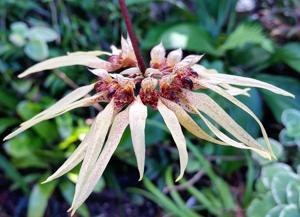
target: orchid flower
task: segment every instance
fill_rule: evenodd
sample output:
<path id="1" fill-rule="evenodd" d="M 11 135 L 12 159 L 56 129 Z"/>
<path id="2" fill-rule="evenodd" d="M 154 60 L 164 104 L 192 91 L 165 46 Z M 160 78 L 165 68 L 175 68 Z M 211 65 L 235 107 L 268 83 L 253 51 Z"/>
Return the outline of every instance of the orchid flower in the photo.
<path id="1" fill-rule="evenodd" d="M 150 54 L 151 58 L 150 65 L 145 72 L 141 72 L 138 67 L 136 58 L 130 40 L 122 38 L 120 50 L 112 46 L 112 53 L 99 51 L 70 53 L 64 56 L 53 58 L 37 64 L 31 67 L 19 75 L 20 78 L 45 70 L 74 65 L 86 66 L 97 78 L 96 82 L 74 90 L 50 107 L 22 124 L 17 130 L 7 136 L 5 140 L 10 139 L 31 127 L 43 121 L 56 117 L 76 108 L 85 107 L 98 103 L 107 103 L 106 107 L 96 116 L 90 130 L 81 143 L 73 153 L 58 170 L 44 182 L 49 182 L 65 174 L 82 162 L 76 186 L 74 198 L 70 210 L 73 214 L 88 197 L 92 192 L 118 145 L 125 130 L 129 124 L 140 180 L 144 173 L 145 151 L 145 127 L 147 116 L 147 105 L 160 113 L 173 138 L 179 152 L 180 170 L 177 181 L 183 176 L 188 160 L 188 153 L 182 127 L 197 137 L 216 144 L 251 150 L 268 159 L 275 158 L 265 129 L 256 115 L 244 104 L 234 96 L 241 95 L 249 96 L 250 87 L 262 88 L 284 96 L 295 97 L 290 93 L 270 84 L 254 79 L 219 73 L 212 69 L 208 69 L 198 64 L 202 57 L 201 55 L 190 55 L 183 58 L 182 50 L 178 49 L 166 54 L 165 49 L 161 43 L 154 47 Z M 202 91 L 207 89 L 227 99 L 253 117 L 259 126 L 268 148 L 264 148 L 253 138 L 216 103 L 213 99 Z M 194 121 L 189 114 L 196 114 L 216 137 L 211 136 Z M 98 57 L 102 55 L 108 56 L 105 60 Z M 86 96 L 91 92 L 95 93 L 91 96 Z"/>

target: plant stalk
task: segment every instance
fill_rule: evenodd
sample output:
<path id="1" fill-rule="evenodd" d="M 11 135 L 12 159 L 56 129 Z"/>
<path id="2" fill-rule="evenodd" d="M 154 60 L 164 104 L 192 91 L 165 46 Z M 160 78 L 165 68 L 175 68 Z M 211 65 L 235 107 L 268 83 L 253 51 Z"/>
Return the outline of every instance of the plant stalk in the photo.
<path id="1" fill-rule="evenodd" d="M 138 66 L 141 72 L 144 74 L 146 69 L 145 63 L 140 50 L 139 47 L 138 41 L 135 34 L 133 29 L 131 20 L 129 16 L 129 14 L 125 0 L 119 0 L 119 3 L 122 15 L 125 22 L 129 37 L 132 43 L 133 49 L 137 60 Z"/>

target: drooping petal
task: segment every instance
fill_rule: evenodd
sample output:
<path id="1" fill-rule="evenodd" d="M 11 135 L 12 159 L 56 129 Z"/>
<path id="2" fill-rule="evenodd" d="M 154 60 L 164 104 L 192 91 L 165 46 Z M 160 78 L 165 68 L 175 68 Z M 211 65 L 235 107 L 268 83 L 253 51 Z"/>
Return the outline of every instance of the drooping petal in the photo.
<path id="1" fill-rule="evenodd" d="M 177 49 L 175 50 L 170 52 L 167 57 L 167 65 L 172 67 L 173 66 L 181 61 L 182 57 L 182 49 Z"/>
<path id="2" fill-rule="evenodd" d="M 265 89 L 275 93 L 278 94 L 291 97 L 295 97 L 294 95 L 282 89 L 268 83 L 261 81 L 255 79 L 238 76 L 225 74 L 217 73 L 207 73 L 203 70 L 200 75 L 201 75 L 204 83 L 206 82 L 212 84 L 230 84 L 239 86 L 254 87 Z"/>
<path id="3" fill-rule="evenodd" d="M 151 53 L 150 51 L 151 60 L 150 64 L 160 64 L 164 63 L 165 59 L 166 52 L 164 47 L 162 43 L 161 41 L 161 43 L 152 48 Z"/>
<path id="4" fill-rule="evenodd" d="M 47 109 L 33 117 L 32 119 L 34 119 L 42 116 L 46 114 L 53 113 L 57 113 L 54 111 L 60 110 L 70 104 L 85 96 L 94 89 L 95 83 L 92 84 L 80 87 L 72 91 L 65 96 L 59 100 L 54 104 Z M 26 122 L 22 123 L 25 124 Z"/>
<path id="5" fill-rule="evenodd" d="M 243 95 L 249 97 L 250 97 L 250 94 L 248 92 L 252 89 L 250 88 L 240 88 L 234 87 L 228 84 L 220 84 L 220 86 L 224 88 L 227 93 L 233 96 Z"/>
<path id="6" fill-rule="evenodd" d="M 179 123 L 176 116 L 172 110 L 168 109 L 159 99 L 158 103 L 157 108 L 163 118 L 165 123 L 170 131 L 173 138 L 178 149 L 180 162 L 180 173 L 176 180 L 176 181 L 180 180 L 183 176 L 188 162 L 188 155 L 186 147 L 186 141 Z"/>
<path id="7" fill-rule="evenodd" d="M 118 145 L 125 130 L 129 123 L 129 118 L 128 109 L 127 109 L 117 114 L 114 120 L 107 140 L 102 151 L 93 168 L 88 178 L 87 178 L 79 196 L 76 201 L 73 202 L 72 211 L 72 216 L 75 212 L 87 198 L 92 192 L 99 179 L 100 179 L 108 163 L 116 149 Z"/>
<path id="8" fill-rule="evenodd" d="M 108 131 L 113 119 L 114 113 L 114 99 L 105 107 L 105 109 L 98 114 L 93 123 L 89 132 L 81 143 L 87 143 L 87 150 L 85 154 L 84 158 L 79 174 L 78 179 L 75 190 L 74 201 L 76 201 L 86 180 L 90 173 L 100 153 L 102 148 Z"/>
<path id="9" fill-rule="evenodd" d="M 218 140 L 212 137 L 205 132 L 188 114 L 181 106 L 169 100 L 162 98 L 161 99 L 161 100 L 168 108 L 174 112 L 177 118 L 181 125 L 194 135 L 201 139 L 203 139 L 209 141 L 213 143 L 219 144 L 223 144 L 224 146 L 224 142 Z"/>
<path id="10" fill-rule="evenodd" d="M 205 85 L 206 87 L 222 96 L 243 110 L 251 116 L 252 116 L 255 121 L 257 122 L 260 127 L 264 140 L 268 147 L 270 152 L 274 158 L 276 158 L 272 150 L 272 148 L 265 129 L 263 125 L 258 118 L 247 106 L 237 99 L 229 94 L 221 88 L 217 86 L 211 85 Z"/>
<path id="11" fill-rule="evenodd" d="M 107 55 L 109 56 L 113 54 L 105 51 L 101 51 L 97 50 L 98 51 L 82 51 L 72 52 L 68 52 L 67 55 L 78 55 L 83 56 L 81 55 L 86 55 L 91 56 L 89 55 L 96 56 Z"/>
<path id="12" fill-rule="evenodd" d="M 254 138 L 253 138 L 241 127 L 212 99 L 207 95 L 203 93 L 196 93 L 189 91 L 185 91 L 185 94 L 190 103 L 193 105 L 202 112 L 206 114 L 210 117 L 226 130 L 234 136 L 239 140 L 245 144 L 253 148 L 264 151 L 264 150 L 257 142 Z"/>
<path id="13" fill-rule="evenodd" d="M 80 163 L 83 159 L 86 151 L 87 143 L 81 143 L 76 149 L 64 163 L 62 166 L 60 166 L 58 170 L 46 179 L 43 183 L 47 183 L 54 180 L 55 179 L 60 177 L 65 174 L 71 170 Z"/>
<path id="14" fill-rule="evenodd" d="M 12 138 L 28 129 L 37 124 L 45 120 L 47 120 L 58 116 L 64 113 L 76 108 L 88 106 L 94 103 L 96 98 L 99 96 L 93 96 L 71 103 L 72 104 L 67 104 L 65 105 L 49 111 L 48 113 L 44 113 L 41 115 L 39 114 L 35 116 L 31 119 L 21 124 L 19 128 L 5 137 L 4 140 L 7 140 Z"/>
<path id="15" fill-rule="evenodd" d="M 17 76 L 21 78 L 34 73 L 42 71 L 47 70 L 63 67 L 67 66 L 78 65 L 86 66 L 92 68 L 100 68 L 104 69 L 108 71 L 111 71 L 111 63 L 101 59 L 94 55 L 90 54 L 82 54 L 79 53 L 75 54 L 71 54 L 59 57 L 52 58 L 36 64 L 26 70 L 22 73 Z"/>
<path id="16" fill-rule="evenodd" d="M 227 145 L 242 149 L 248 149 L 252 150 L 256 152 L 262 156 L 266 158 L 270 159 L 271 157 L 269 153 L 263 150 L 251 147 L 239 142 L 237 142 L 226 135 L 217 128 L 207 119 L 196 109 L 194 109 L 194 110 L 204 122 L 208 127 L 220 140 L 224 141 L 224 143 L 220 145 Z"/>
<path id="17" fill-rule="evenodd" d="M 140 181 L 142 178 L 144 173 L 145 151 L 145 127 L 147 115 L 147 108 L 141 101 L 139 97 L 137 97 L 137 98 L 129 107 L 129 119 L 131 134 L 134 151 L 134 152 L 136 156 L 137 164 L 140 176 L 139 179 Z"/>

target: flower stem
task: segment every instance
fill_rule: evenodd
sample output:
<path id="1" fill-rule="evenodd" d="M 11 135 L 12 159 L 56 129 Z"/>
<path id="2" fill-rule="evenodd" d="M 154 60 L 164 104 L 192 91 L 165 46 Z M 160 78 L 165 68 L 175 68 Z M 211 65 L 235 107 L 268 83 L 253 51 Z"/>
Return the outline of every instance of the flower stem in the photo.
<path id="1" fill-rule="evenodd" d="M 143 57 L 142 56 L 141 52 L 138 45 L 138 41 L 133 30 L 131 19 L 130 19 L 126 3 L 125 4 L 125 0 L 119 0 L 119 3 L 122 15 L 124 19 L 128 33 L 130 39 L 132 43 L 133 49 L 137 60 L 138 66 L 141 72 L 144 73 L 146 69 Z"/>

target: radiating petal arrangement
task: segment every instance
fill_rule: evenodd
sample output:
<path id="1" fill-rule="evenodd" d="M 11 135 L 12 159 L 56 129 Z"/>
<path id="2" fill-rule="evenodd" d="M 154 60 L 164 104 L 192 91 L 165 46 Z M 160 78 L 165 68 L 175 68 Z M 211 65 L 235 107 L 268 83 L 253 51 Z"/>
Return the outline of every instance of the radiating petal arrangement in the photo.
<path id="1" fill-rule="evenodd" d="M 76 108 L 89 106 L 99 103 L 107 103 L 106 107 L 96 116 L 90 130 L 81 143 L 73 153 L 58 170 L 44 182 L 49 182 L 65 174 L 81 163 L 81 167 L 76 185 L 74 198 L 70 210 L 72 215 L 90 195 L 117 147 L 125 130 L 129 126 L 131 133 L 133 148 L 136 157 L 137 165 L 141 180 L 144 173 L 145 151 L 145 128 L 147 116 L 147 106 L 158 111 L 161 115 L 174 140 L 179 153 L 180 170 L 177 180 L 183 177 L 188 160 L 188 154 L 184 135 L 181 126 L 198 138 L 221 145 L 231 146 L 243 149 L 249 149 L 268 159 L 275 158 L 265 129 L 256 115 L 244 104 L 234 96 L 240 95 L 249 96 L 250 87 L 262 88 L 284 96 L 295 97 L 290 93 L 272 85 L 255 79 L 219 73 L 213 69 L 208 69 L 198 64 L 203 55 L 189 55 L 182 59 L 183 53 L 181 49 L 171 51 L 166 57 L 166 51 L 161 42 L 150 51 L 151 60 L 149 68 L 143 73 L 139 70 L 136 58 L 130 40 L 122 37 L 121 42 L 121 50 L 112 45 L 112 52 L 95 51 L 70 53 L 64 56 L 53 58 L 37 64 L 31 67 L 18 76 L 23 77 L 42 71 L 73 65 L 86 66 L 97 78 L 97 82 L 79 88 L 69 93 L 52 106 L 20 125 L 18 129 L 6 136 L 4 140 L 10 139 L 42 121 L 53 118 Z M 264 148 L 253 138 L 211 98 L 202 90 L 209 90 L 225 98 L 252 116 L 259 126 L 268 148 Z M 198 116 L 211 132 L 206 132 L 193 119 L 191 115 Z M 103 60 L 98 56 L 104 56 Z M 87 95 L 93 93 L 92 97 Z"/>

